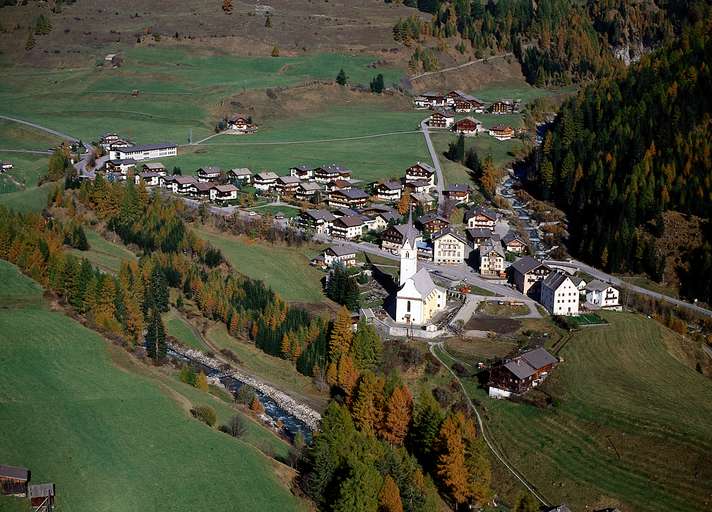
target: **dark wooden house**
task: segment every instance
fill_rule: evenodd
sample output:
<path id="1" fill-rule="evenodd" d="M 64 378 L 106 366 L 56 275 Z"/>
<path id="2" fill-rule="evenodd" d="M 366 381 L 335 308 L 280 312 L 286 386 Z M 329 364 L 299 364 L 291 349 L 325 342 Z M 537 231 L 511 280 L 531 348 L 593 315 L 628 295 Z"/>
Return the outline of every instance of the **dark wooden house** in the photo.
<path id="1" fill-rule="evenodd" d="M 4 465 L 0 465 L 0 493 L 4 495 L 13 496 L 24 497 L 27 495 L 28 485 L 30 478 L 30 472 L 27 468 Z"/>
<path id="2" fill-rule="evenodd" d="M 54 509 L 55 489 L 55 485 L 52 483 L 47 483 L 43 484 L 35 484 L 29 486 L 28 497 L 34 512 L 50 512 Z"/>
<path id="3" fill-rule="evenodd" d="M 518 356 L 495 365 L 491 368 L 489 376 L 489 396 L 495 398 L 506 398 L 512 395 L 520 395 L 539 385 L 558 363 L 558 359 L 543 348 L 538 348 L 524 353 Z"/>

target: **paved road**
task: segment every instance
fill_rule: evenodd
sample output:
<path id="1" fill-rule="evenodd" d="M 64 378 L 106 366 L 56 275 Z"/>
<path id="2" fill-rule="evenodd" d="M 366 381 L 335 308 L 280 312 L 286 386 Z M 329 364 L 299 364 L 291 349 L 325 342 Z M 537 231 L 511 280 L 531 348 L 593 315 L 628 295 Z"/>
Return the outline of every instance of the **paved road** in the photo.
<path id="1" fill-rule="evenodd" d="M 435 150 L 430 137 L 428 123 L 427 125 L 427 120 L 422 120 L 420 126 L 426 142 L 437 177 L 436 184 L 436 188 L 438 196 L 438 205 L 440 206 L 444 203 L 443 196 L 444 185 L 445 183 L 437 152 Z"/>
<path id="2" fill-rule="evenodd" d="M 61 132 L 42 126 L 38 124 L 16 118 L 4 115 L 0 115 L 0 119 L 3 119 L 26 125 L 45 132 L 50 133 L 59 137 L 69 140 L 73 142 L 78 142 L 79 139 Z"/>
<path id="3" fill-rule="evenodd" d="M 547 264 L 580 270 L 600 280 L 622 288 L 626 288 L 640 294 L 652 297 L 656 299 L 666 301 L 677 306 L 685 308 L 708 317 L 712 317 L 712 311 L 694 304 L 681 300 L 653 291 L 631 284 L 584 263 L 576 260 L 565 261 L 549 260 L 543 261 Z"/>
<path id="4" fill-rule="evenodd" d="M 434 75 L 457 70 L 464 68 L 477 63 L 480 63 L 513 55 L 511 52 L 502 54 L 486 58 L 478 59 L 467 62 L 459 65 L 441 69 L 441 70 L 426 72 L 410 77 L 411 81 L 421 78 Z"/>

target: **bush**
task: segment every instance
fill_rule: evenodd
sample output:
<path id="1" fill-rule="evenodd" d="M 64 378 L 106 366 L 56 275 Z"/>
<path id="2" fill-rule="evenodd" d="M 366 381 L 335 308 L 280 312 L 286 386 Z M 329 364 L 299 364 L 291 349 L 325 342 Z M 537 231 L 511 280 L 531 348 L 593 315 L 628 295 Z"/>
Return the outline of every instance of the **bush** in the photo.
<path id="1" fill-rule="evenodd" d="M 217 416 L 215 411 L 212 407 L 204 405 L 200 405 L 202 406 L 197 406 L 191 409 L 191 414 L 197 419 L 212 427 L 216 424 L 217 420 Z"/>
<path id="2" fill-rule="evenodd" d="M 235 401 L 248 406 L 252 403 L 256 396 L 255 392 L 253 388 L 247 385 L 242 385 L 237 391 L 235 395 Z"/>
<path id="3" fill-rule="evenodd" d="M 233 415 L 230 419 L 226 424 L 220 426 L 219 430 L 233 437 L 238 438 L 242 437 L 246 433 L 247 429 L 244 420 L 238 415 Z"/>

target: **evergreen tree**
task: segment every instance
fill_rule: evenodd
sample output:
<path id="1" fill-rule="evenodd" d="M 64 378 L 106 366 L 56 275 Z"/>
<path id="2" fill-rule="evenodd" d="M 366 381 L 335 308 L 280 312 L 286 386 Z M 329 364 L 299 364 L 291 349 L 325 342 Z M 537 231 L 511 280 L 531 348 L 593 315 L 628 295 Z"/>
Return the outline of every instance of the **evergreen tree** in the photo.
<path id="1" fill-rule="evenodd" d="M 527 493 L 523 493 L 518 498 L 513 512 L 538 512 L 540 508 L 539 504 L 536 500 L 531 494 Z"/>
<path id="2" fill-rule="evenodd" d="M 375 78 L 371 80 L 370 85 L 370 89 L 372 93 L 381 94 L 385 88 L 383 75 L 379 73 Z"/>
<path id="3" fill-rule="evenodd" d="M 362 320 L 359 322 L 357 330 L 353 337 L 353 342 L 351 348 L 351 354 L 358 369 L 362 370 L 372 370 L 379 364 L 383 348 L 381 340 L 374 326 Z"/>
<path id="4" fill-rule="evenodd" d="M 167 348 L 165 330 L 160 312 L 155 306 L 150 312 L 145 340 L 148 356 L 158 362 L 165 358 L 167 352 Z"/>
<path id="5" fill-rule="evenodd" d="M 336 80 L 336 82 L 340 85 L 345 86 L 347 82 L 348 78 L 347 78 L 346 74 L 342 68 L 337 75 Z"/>
<path id="6" fill-rule="evenodd" d="M 378 497 L 382 482 L 381 476 L 374 467 L 357 460 L 354 460 L 350 465 L 346 479 L 341 483 L 339 495 L 337 500 L 333 507 L 333 512 L 377 512 L 378 506 Z"/>
<path id="7" fill-rule="evenodd" d="M 432 454 L 435 441 L 440 431 L 441 425 L 443 421 L 443 415 L 437 402 L 431 394 L 427 392 L 423 392 L 420 396 L 416 406 L 413 421 L 413 425 L 409 433 L 408 445 L 426 470 L 432 469 L 431 465 L 433 460 Z"/>

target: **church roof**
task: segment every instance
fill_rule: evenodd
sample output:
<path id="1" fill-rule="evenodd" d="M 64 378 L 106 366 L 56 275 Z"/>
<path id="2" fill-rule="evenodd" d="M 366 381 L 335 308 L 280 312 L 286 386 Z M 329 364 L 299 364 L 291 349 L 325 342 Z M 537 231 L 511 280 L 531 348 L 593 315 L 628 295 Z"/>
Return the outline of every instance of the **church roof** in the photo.
<path id="1" fill-rule="evenodd" d="M 422 268 L 411 278 L 415 286 L 416 290 L 420 293 L 422 297 L 426 297 L 437 287 L 433 281 L 428 270 L 426 268 Z"/>
<path id="2" fill-rule="evenodd" d="M 404 234 L 404 246 L 406 242 L 410 247 L 415 247 L 416 243 L 416 239 L 419 233 L 417 229 L 413 226 L 412 213 L 412 208 L 409 213 L 408 221 L 406 225 L 406 230 Z"/>

